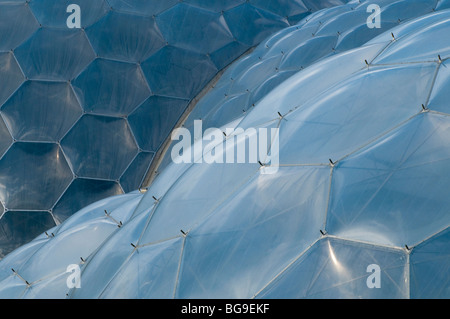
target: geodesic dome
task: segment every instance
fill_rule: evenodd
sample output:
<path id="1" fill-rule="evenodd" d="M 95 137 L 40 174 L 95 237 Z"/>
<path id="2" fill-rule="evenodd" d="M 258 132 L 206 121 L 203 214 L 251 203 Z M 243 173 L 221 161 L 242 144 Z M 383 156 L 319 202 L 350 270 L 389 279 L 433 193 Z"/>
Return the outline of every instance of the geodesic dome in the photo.
<path id="1" fill-rule="evenodd" d="M 0 261 L 0 297 L 21 298 L 251 298 L 449 298 L 450 292 L 447 277 L 450 258 L 448 199 L 449 169 L 448 139 L 450 127 L 448 111 L 449 58 L 450 10 L 425 15 L 387 31 L 364 45 L 323 59 L 297 72 L 260 99 L 251 109 L 220 128 L 278 128 L 278 150 L 271 148 L 270 157 L 279 156 L 276 173 L 267 174 L 274 166 L 262 159 L 260 163 L 193 163 L 168 163 L 144 194 L 137 191 L 107 199 L 89 206 Z M 240 139 L 228 133 L 223 141 L 217 141 L 218 156 L 250 140 L 251 133 Z M 81 266 L 81 288 L 68 288 L 66 268 L 70 263 Z M 369 267 L 375 265 L 380 269 L 381 287 L 368 287 Z"/>
<path id="2" fill-rule="evenodd" d="M 189 0 L 185 1 L 61 0 L 0 0 L 0 202 L 0 258 L 13 249 L 30 240 L 43 231 L 61 222 L 78 210 L 93 202 L 107 197 L 132 191 L 139 188 L 156 153 L 189 103 L 219 71 L 270 34 L 297 22 L 310 13 L 324 7 L 341 4 L 342 0 L 310 1 L 281 1 L 274 5 L 265 1 L 203 1 Z M 79 5 L 81 12 L 81 28 L 68 29 L 68 5 Z"/>
<path id="3" fill-rule="evenodd" d="M 430 0 L 408 1 L 387 1 L 353 1 L 347 4 L 320 11 L 313 13 L 295 25 L 284 29 L 260 44 L 254 51 L 238 61 L 223 74 L 217 82 L 212 84 L 210 89 L 183 121 L 183 126 L 193 132 L 194 121 L 202 119 L 204 131 L 209 127 L 220 127 L 234 120 L 238 119 L 253 107 L 275 87 L 290 77 L 313 63 L 322 59 L 360 46 L 378 35 L 414 18 L 450 7 L 448 2 Z M 374 4 L 380 6 L 380 28 L 371 28 L 367 27 L 368 7 Z M 166 166 L 171 160 L 170 156 L 166 156 L 160 161 L 159 170 Z"/>

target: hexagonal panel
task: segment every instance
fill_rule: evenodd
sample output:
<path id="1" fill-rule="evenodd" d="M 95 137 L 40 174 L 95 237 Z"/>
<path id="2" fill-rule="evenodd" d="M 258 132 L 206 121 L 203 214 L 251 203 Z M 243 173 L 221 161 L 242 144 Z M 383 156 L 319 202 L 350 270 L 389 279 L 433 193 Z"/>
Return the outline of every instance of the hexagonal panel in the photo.
<path id="1" fill-rule="evenodd" d="M 7 209 L 26 210 L 49 210 L 72 180 L 73 175 L 58 145 L 51 143 L 34 143 L 18 142 L 13 144 L 8 151 L 0 161 L 0 198 Z"/>
<path id="2" fill-rule="evenodd" d="M 5 51 L 9 51 L 14 49 L 33 34 L 39 27 L 39 25 L 26 3 L 14 3 L 10 2 L 8 3 L 0 3 L 0 50 Z M 15 17 L 12 19 L 9 17 Z"/>
<path id="3" fill-rule="evenodd" d="M 84 115 L 63 139 L 61 143 L 62 147 L 70 162 L 76 176 L 114 180 L 118 180 L 138 152 L 138 149 L 135 142 L 126 120 L 122 118 L 118 118 L 90 115 Z"/>
<path id="4" fill-rule="evenodd" d="M 23 71 L 28 78 L 34 79 L 57 80 L 70 80 L 84 69 L 95 57 L 95 55 L 84 32 L 79 29 L 71 29 L 63 28 L 59 29 L 41 28 L 28 40 L 15 50 L 15 54 Z"/>
<path id="5" fill-rule="evenodd" d="M 143 74 L 140 68 L 137 64 L 126 63 L 101 59 L 95 59 L 72 83 L 74 89 L 85 111 L 108 115 L 122 116 L 127 115 L 146 99 L 150 94 L 150 90 Z"/>
<path id="6" fill-rule="evenodd" d="M 137 62 L 142 61 L 160 48 L 165 45 L 165 41 L 157 26 L 154 18 L 124 13 L 112 12 L 93 25 L 85 30 L 95 50 L 99 56 L 113 59 Z"/>
<path id="7" fill-rule="evenodd" d="M 128 119 L 131 128 L 141 149 L 148 151 L 157 151 L 166 138 L 167 138 L 180 116 L 188 105 L 188 101 L 183 99 L 178 99 L 159 96 L 151 96 L 131 114 Z"/>
<path id="8" fill-rule="evenodd" d="M 206 55 L 196 53 L 170 46 L 166 46 L 154 54 L 141 65 L 143 71 L 154 94 L 190 99 L 198 93 L 213 77 L 218 71 L 216 67 Z"/>
<path id="9" fill-rule="evenodd" d="M 181 3 L 157 16 L 157 22 L 161 32 L 170 45 L 200 53 L 209 53 L 217 50 L 232 42 L 234 39 L 223 17 L 220 13 L 216 13 Z M 176 29 L 173 26 L 174 21 L 179 21 Z"/>
<path id="10" fill-rule="evenodd" d="M 54 82 L 26 81 L 15 93 L 1 108 L 2 114 L 11 131 L 14 138 L 18 140 L 27 141 L 51 141 L 58 142 L 82 114 L 82 110 L 69 83 L 65 82 Z"/>

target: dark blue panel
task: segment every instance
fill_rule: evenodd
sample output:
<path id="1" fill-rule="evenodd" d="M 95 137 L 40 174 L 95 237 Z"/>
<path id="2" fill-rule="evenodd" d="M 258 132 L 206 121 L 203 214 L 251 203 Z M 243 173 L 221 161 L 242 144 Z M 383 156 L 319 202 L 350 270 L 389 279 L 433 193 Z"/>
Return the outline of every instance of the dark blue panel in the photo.
<path id="1" fill-rule="evenodd" d="M 140 152 L 133 161 L 122 176 L 120 180 L 120 183 L 125 193 L 133 191 L 141 187 L 142 182 L 145 175 L 152 161 L 154 154 L 153 152 Z"/>
<path id="2" fill-rule="evenodd" d="M 96 180 L 90 179 L 76 178 L 71 184 L 58 202 L 54 207 L 52 211 L 53 215 L 58 222 L 62 222 L 65 220 L 77 211 L 90 204 L 99 200 L 112 196 L 122 194 L 123 192 L 118 183 L 111 181 Z"/>
<path id="3" fill-rule="evenodd" d="M 1 108 L 4 118 L 11 130 L 13 137 L 18 140 L 27 141 L 47 141 L 56 142 L 60 140 L 64 135 L 73 125 L 82 114 L 82 110 L 69 83 L 65 82 L 54 82 L 26 81 L 17 91 Z"/>
<path id="4" fill-rule="evenodd" d="M 26 76 L 32 79 L 61 80 L 70 80 L 82 71 L 95 57 L 94 53 L 84 32 L 78 29 L 57 29 L 41 28 L 27 41 L 15 50 L 15 54 Z"/>
<path id="5" fill-rule="evenodd" d="M 73 175 L 65 159 L 63 154 L 57 144 L 47 143 L 32 143 L 18 142 L 13 144 L 11 148 L 0 161 L 0 198 L 7 208 L 19 210 L 47 210 L 51 208 L 62 193 L 72 180 Z"/>
<path id="6" fill-rule="evenodd" d="M 171 98 L 159 96 L 151 96 L 129 116 L 128 121 L 140 148 L 147 151 L 157 151 L 162 143 L 166 139 L 182 113 L 185 109 L 188 103 L 187 100 Z"/>
<path id="7" fill-rule="evenodd" d="M 141 103 L 150 95 L 150 90 L 143 74 L 140 68 L 137 64 L 126 63 L 101 59 L 96 59 L 93 63 L 74 80 L 72 84 L 79 99 L 85 111 L 99 114 L 121 116 L 127 115 Z"/>
<path id="8" fill-rule="evenodd" d="M 108 12 L 109 12 L 110 8 L 105 0 L 60 0 L 56 1 L 52 0 L 31 0 L 29 5 L 39 23 L 44 26 L 61 27 L 67 27 L 67 20 L 73 11 L 67 12 L 68 6 L 72 4 L 78 5 L 80 8 L 80 15 L 81 27 L 89 26 L 95 22 Z"/>
<path id="9" fill-rule="evenodd" d="M 32 240 L 37 236 L 42 233 L 43 229 L 47 230 L 55 226 L 55 222 L 52 217 L 51 213 L 47 211 L 8 211 L 0 218 L 0 258 L 2 258 L 8 253 L 28 242 Z"/>
<path id="10" fill-rule="evenodd" d="M 223 16 L 219 13 L 215 13 L 181 3 L 159 15 L 157 21 L 159 27 L 166 40 L 170 45 L 196 52 L 203 53 L 209 53 L 219 49 L 233 41 L 233 36 L 229 30 Z M 177 27 L 173 28 L 176 21 Z"/>
<path id="11" fill-rule="evenodd" d="M 289 26 L 289 25 L 286 19 L 261 9 L 256 8 L 251 5 L 246 3 L 225 12 L 224 15 L 226 21 L 235 38 L 239 41 L 247 45 L 254 46 L 268 36 L 276 31 Z"/>
<path id="12" fill-rule="evenodd" d="M 216 67 L 206 55 L 199 54 L 170 46 L 166 46 L 153 55 L 142 64 L 142 68 L 151 88 L 152 92 L 156 94 L 189 99 L 194 97 L 213 77 L 218 71 Z"/>
<path id="13" fill-rule="evenodd" d="M 16 3 L 8 2 L 6 3 L 0 3 L 0 51 L 9 51 L 14 49 L 33 34 L 38 29 L 39 25 L 26 3 Z"/>
<path id="14" fill-rule="evenodd" d="M 61 143 L 63 149 L 70 162 L 75 174 L 80 177 L 87 177 L 114 180 L 120 179 L 119 178 L 137 153 L 137 147 L 126 120 L 122 118 L 88 115 L 84 115 L 64 138 Z"/>
<path id="15" fill-rule="evenodd" d="M 165 41 L 157 26 L 154 18 L 122 13 L 112 12 L 93 25 L 87 28 L 86 32 L 92 45 L 99 56 L 114 59 L 136 62 L 141 62 L 164 45 Z"/>

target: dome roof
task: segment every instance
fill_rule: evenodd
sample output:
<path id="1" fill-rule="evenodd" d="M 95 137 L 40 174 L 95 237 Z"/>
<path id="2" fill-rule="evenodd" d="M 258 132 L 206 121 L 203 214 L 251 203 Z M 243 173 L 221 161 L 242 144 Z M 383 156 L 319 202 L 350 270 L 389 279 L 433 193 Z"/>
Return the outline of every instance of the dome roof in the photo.
<path id="1" fill-rule="evenodd" d="M 0 202 L 0 258 L 44 231 L 60 223 L 86 205 L 107 197 L 132 191 L 139 188 L 156 153 L 190 102 L 218 72 L 269 35 L 296 23 L 304 17 L 321 8 L 342 4 L 342 0 L 304 1 L 282 1 L 276 6 L 269 5 L 264 1 L 188 1 L 60 0 L 0 1 Z M 79 8 L 80 28 L 73 28 L 71 17 L 75 4 Z"/>
<path id="2" fill-rule="evenodd" d="M 183 162 L 174 156 L 147 189 L 109 198 L 86 207 L 63 223 L 10 254 L 0 262 L 0 297 L 31 298 L 283 298 L 449 298 L 450 288 L 447 282 L 450 238 L 447 189 L 450 182 L 449 159 L 450 114 L 449 109 L 449 58 L 450 10 L 444 10 L 421 16 L 390 29 L 362 45 L 321 59 L 301 69 L 265 94 L 251 108 L 219 127 L 205 125 L 204 135 L 182 151 L 193 156 Z M 81 288 L 69 287 L 67 265 L 76 264 L 81 270 Z M 268 142 L 268 148 L 259 153 L 258 161 L 251 161 L 253 140 Z M 223 111 L 244 105 L 236 98 Z M 245 150 L 245 162 L 237 162 L 239 149 Z M 398 3 L 399 14 L 405 12 Z M 356 9 L 355 20 L 360 16 Z"/>

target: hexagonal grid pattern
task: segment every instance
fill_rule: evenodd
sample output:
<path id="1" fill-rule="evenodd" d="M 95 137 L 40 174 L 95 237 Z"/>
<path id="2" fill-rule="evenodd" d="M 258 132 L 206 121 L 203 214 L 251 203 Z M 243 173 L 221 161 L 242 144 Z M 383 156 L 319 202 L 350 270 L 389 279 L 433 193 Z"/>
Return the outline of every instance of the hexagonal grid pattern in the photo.
<path id="1" fill-rule="evenodd" d="M 136 196 L 136 201 L 120 196 L 107 199 L 87 207 L 53 230 L 53 235 L 43 234 L 0 262 L 0 296 L 14 296 L 18 298 L 48 297 L 95 298 L 449 298 L 450 292 L 448 282 L 450 230 L 449 200 L 448 196 L 450 151 L 448 147 L 450 130 L 449 93 L 448 88 L 450 50 L 440 36 L 449 32 L 450 11 L 446 10 L 422 17 L 388 31 L 356 49 L 327 58 L 297 73 L 265 96 L 253 109 L 240 119 L 239 127 L 276 127 L 280 129 L 280 164 L 275 174 L 263 174 L 269 164 L 169 164 L 142 195 L 138 191 L 123 196 Z M 65 266 L 73 261 L 81 267 L 83 287 L 70 289 L 66 286 Z M 378 290 L 370 287 L 370 268 L 373 264 L 379 266 L 382 283 Z M 87 236 L 98 240 L 82 251 L 76 240 Z M 380 94 L 378 99 L 354 83 L 362 83 Z M 70 243 L 78 250 L 74 254 L 65 250 Z M 97 231 L 105 222 L 110 226 L 99 235 Z M 55 263 L 44 258 L 51 255 Z M 302 138 L 307 131 L 312 135 Z M 308 127 L 303 134 L 297 132 Z"/>
<path id="2" fill-rule="evenodd" d="M 52 143 L 59 148 L 58 154 L 66 160 L 72 176 L 73 184 L 79 178 L 88 178 L 98 182 L 96 187 L 70 194 L 76 187 L 49 184 L 46 192 L 55 192 L 45 206 L 39 199 L 27 206 L 29 211 L 47 211 L 56 225 L 75 212 L 70 206 L 59 202 L 77 195 L 85 205 L 99 199 L 99 195 L 112 195 L 139 189 L 156 152 L 175 124 L 189 102 L 220 70 L 268 35 L 297 21 L 319 7 L 312 7 L 300 1 L 284 2 L 274 10 L 257 1 L 144 1 L 102 0 L 19 0 L 0 2 L 0 152 L 0 166 L 17 184 L 3 184 L 9 194 L 52 182 L 44 173 L 36 173 L 43 181 L 39 184 L 22 185 L 20 181 L 21 171 L 9 164 L 8 148 L 14 150 L 14 142 L 28 143 L 33 151 L 22 152 L 26 172 L 32 176 L 35 172 L 53 169 L 53 159 L 48 156 L 48 162 L 27 163 L 38 151 L 41 142 Z M 34 227 L 32 235 L 27 229 L 14 231 L 14 239 L 9 232 L 0 234 L 3 242 L 11 241 L 8 249 L 0 247 L 0 259 L 10 248 L 19 246 L 37 234 Z M 69 14 L 66 10 L 69 4 L 78 4 L 81 10 L 81 29 L 69 29 L 66 24 Z M 1 197 L 3 207 L 8 216 L 12 213 L 6 198 Z M 320 7 L 335 5 L 337 1 L 322 1 Z M 52 225 L 46 216 L 41 231 Z M 247 26 L 243 28 L 229 27 L 234 24 L 242 25 L 242 20 Z M 162 101 L 159 106 L 153 101 Z M 25 221 L 20 228 L 28 225 Z"/>

